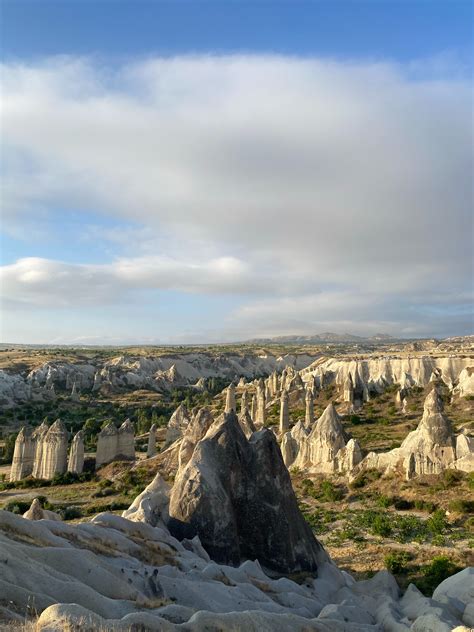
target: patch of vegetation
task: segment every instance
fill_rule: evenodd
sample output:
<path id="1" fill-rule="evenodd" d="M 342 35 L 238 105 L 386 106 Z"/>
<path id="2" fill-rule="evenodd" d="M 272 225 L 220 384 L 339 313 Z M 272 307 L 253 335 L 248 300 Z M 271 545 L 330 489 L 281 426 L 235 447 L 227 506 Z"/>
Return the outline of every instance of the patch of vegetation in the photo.
<path id="1" fill-rule="evenodd" d="M 421 569 L 422 578 L 415 582 L 417 586 L 425 595 L 430 596 L 436 587 L 447 578 L 461 570 L 451 559 L 446 556 L 435 556 L 429 565 Z"/>
<path id="2" fill-rule="evenodd" d="M 369 469 L 360 474 L 350 483 L 349 487 L 352 489 L 359 489 L 364 487 L 368 484 L 380 478 L 382 474 L 379 470 L 373 469 Z"/>
<path id="3" fill-rule="evenodd" d="M 392 574 L 397 575 L 404 574 L 408 572 L 408 566 L 409 562 L 413 559 L 413 555 L 406 551 L 397 551 L 387 554 L 384 558 L 384 565 Z"/>

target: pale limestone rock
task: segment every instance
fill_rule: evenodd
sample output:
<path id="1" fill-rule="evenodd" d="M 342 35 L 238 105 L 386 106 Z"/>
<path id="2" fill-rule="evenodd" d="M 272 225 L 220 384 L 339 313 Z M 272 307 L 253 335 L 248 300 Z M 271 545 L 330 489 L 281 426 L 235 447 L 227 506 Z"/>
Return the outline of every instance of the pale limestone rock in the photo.
<path id="1" fill-rule="evenodd" d="M 75 402 L 77 402 L 80 400 L 80 396 L 78 391 L 77 388 L 76 381 L 74 381 L 71 392 L 70 399 Z"/>
<path id="2" fill-rule="evenodd" d="M 298 454 L 300 445 L 307 437 L 309 432 L 302 421 L 298 421 L 289 432 L 285 433 L 282 439 L 281 448 L 282 455 L 286 468 L 292 466 Z"/>
<path id="3" fill-rule="evenodd" d="M 202 377 L 197 380 L 197 382 L 193 385 L 194 389 L 195 389 L 202 392 L 206 390 L 206 383 L 204 378 Z"/>
<path id="4" fill-rule="evenodd" d="M 43 444 L 41 462 L 40 478 L 48 480 L 53 478 L 57 474 L 62 474 L 66 472 L 67 468 L 68 433 L 62 421 L 58 418 L 51 426 L 43 437 Z"/>
<path id="5" fill-rule="evenodd" d="M 242 393 L 241 402 L 241 414 L 246 414 L 244 413 L 248 412 L 247 396 L 247 392 L 245 389 Z"/>
<path id="6" fill-rule="evenodd" d="M 190 421 L 191 417 L 189 412 L 185 404 L 181 403 L 174 412 L 168 423 L 165 441 L 165 447 L 170 446 L 175 441 L 182 436 Z"/>
<path id="7" fill-rule="evenodd" d="M 255 423 L 257 419 L 257 398 L 255 394 L 253 394 L 251 404 L 251 415 L 252 419 L 254 422 Z"/>
<path id="8" fill-rule="evenodd" d="M 118 451 L 118 430 L 113 422 L 110 422 L 99 432 L 98 436 L 96 454 L 96 468 L 111 462 L 117 457 Z"/>
<path id="9" fill-rule="evenodd" d="M 118 434 L 117 456 L 124 459 L 131 460 L 135 460 L 135 445 L 134 434 L 135 432 L 133 423 L 128 419 L 119 427 Z"/>
<path id="10" fill-rule="evenodd" d="M 314 470 L 331 472 L 337 469 L 337 463 L 336 456 L 339 450 L 345 447 L 348 439 L 338 415 L 332 403 L 330 403 L 316 423 L 311 431 L 302 441 L 294 465 L 303 469 L 310 468 Z"/>
<path id="11" fill-rule="evenodd" d="M 83 431 L 79 431 L 73 438 L 70 449 L 68 464 L 68 471 L 74 473 L 79 474 L 83 472 L 84 462 L 84 438 Z"/>
<path id="12" fill-rule="evenodd" d="M 362 460 L 362 451 L 359 442 L 355 439 L 351 438 L 347 443 L 345 447 L 340 449 L 337 453 L 337 467 L 340 472 L 349 472 L 355 468 Z"/>
<path id="13" fill-rule="evenodd" d="M 147 449 L 147 458 L 150 458 L 156 455 L 157 451 L 156 446 L 156 432 L 157 428 L 156 424 L 152 424 L 149 431 Z"/>
<path id="14" fill-rule="evenodd" d="M 169 507 L 170 486 L 164 480 L 158 472 L 152 482 L 147 486 L 143 492 L 136 497 L 130 507 L 122 513 L 122 517 L 126 518 L 134 522 L 143 522 L 156 527 L 164 528 L 169 517 L 168 507 Z"/>
<path id="15" fill-rule="evenodd" d="M 185 466 L 192 456 L 196 444 L 203 438 L 214 421 L 214 419 L 210 411 L 206 408 L 201 408 L 192 417 L 190 422 L 187 427 L 184 435 L 182 439 L 178 454 L 178 470 Z"/>
<path id="16" fill-rule="evenodd" d="M 265 423 L 266 413 L 265 409 L 266 405 L 265 390 L 259 387 L 257 391 L 257 412 L 256 416 L 255 425 L 258 429 L 259 428 L 263 427 Z"/>
<path id="17" fill-rule="evenodd" d="M 279 431 L 282 436 L 288 431 L 290 427 L 289 412 L 289 402 L 287 390 L 283 390 L 281 394 L 280 401 L 280 416 Z"/>
<path id="18" fill-rule="evenodd" d="M 246 384 L 246 381 L 244 377 L 241 377 L 239 380 L 238 384 L 238 388 L 245 388 Z"/>
<path id="19" fill-rule="evenodd" d="M 314 409 L 313 392 L 310 388 L 306 388 L 305 399 L 305 425 L 308 427 L 312 427 L 314 422 Z"/>
<path id="20" fill-rule="evenodd" d="M 474 452 L 474 437 L 471 437 L 466 434 L 462 433 L 456 437 L 456 446 L 455 450 L 456 452 L 456 460 L 467 456 Z"/>
<path id="21" fill-rule="evenodd" d="M 41 425 L 34 431 L 32 436 L 35 444 L 35 454 L 34 459 L 33 470 L 32 474 L 34 478 L 41 479 L 43 456 L 43 443 L 45 436 L 48 431 L 49 427 L 47 423 L 44 420 Z"/>
<path id="22" fill-rule="evenodd" d="M 250 415 L 247 409 L 246 411 L 240 414 L 238 418 L 239 423 L 247 439 L 249 439 L 254 432 L 256 432 L 256 428 Z"/>
<path id="23" fill-rule="evenodd" d="M 232 411 L 236 413 L 236 403 L 235 390 L 235 386 L 233 382 L 231 382 L 226 391 L 225 413 L 228 413 Z"/>
<path id="24" fill-rule="evenodd" d="M 23 427 L 18 434 L 15 443 L 14 451 L 10 475 L 10 481 L 18 481 L 32 474 L 33 470 L 36 443 L 31 431 L 29 428 Z"/>
<path id="25" fill-rule="evenodd" d="M 351 373 L 348 373 L 345 379 L 343 387 L 343 400 L 348 403 L 350 407 L 354 404 L 354 386 Z"/>
<path id="26" fill-rule="evenodd" d="M 60 515 L 55 512 L 48 510 L 43 509 L 40 502 L 38 498 L 34 498 L 30 507 L 23 515 L 24 518 L 28 520 L 46 520 L 61 521 Z"/>

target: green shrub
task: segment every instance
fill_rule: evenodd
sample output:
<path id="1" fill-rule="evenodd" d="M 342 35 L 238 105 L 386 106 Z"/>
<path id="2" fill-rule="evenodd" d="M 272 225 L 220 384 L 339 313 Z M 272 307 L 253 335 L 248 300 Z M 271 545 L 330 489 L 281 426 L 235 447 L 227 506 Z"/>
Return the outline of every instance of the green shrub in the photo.
<path id="1" fill-rule="evenodd" d="M 436 535 L 440 534 L 441 535 L 445 532 L 448 526 L 447 519 L 446 521 L 445 512 L 441 509 L 437 509 L 428 519 L 426 523 L 427 527 L 431 534 Z"/>
<path id="2" fill-rule="evenodd" d="M 435 556 L 429 565 L 422 569 L 423 579 L 417 582 L 418 588 L 427 595 L 431 595 L 433 591 L 442 581 L 461 570 L 452 560 L 445 556 Z"/>
<path id="3" fill-rule="evenodd" d="M 387 508 L 392 505 L 393 499 L 390 497 L 386 496 L 382 494 L 377 499 L 377 505 L 383 508 Z"/>
<path id="4" fill-rule="evenodd" d="M 407 566 L 409 562 L 414 557 L 409 552 L 405 551 L 397 551 L 388 554 L 385 556 L 384 561 L 385 567 L 392 573 L 396 575 L 402 574 L 407 572 Z"/>
<path id="5" fill-rule="evenodd" d="M 474 500 L 456 499 L 449 503 L 449 509 L 451 512 L 462 513 L 474 513 Z"/>
<path id="6" fill-rule="evenodd" d="M 392 528 L 389 517 L 381 514 L 377 514 L 374 518 L 373 523 L 371 527 L 371 534 L 383 537 L 389 537 L 392 533 Z"/>
<path id="7" fill-rule="evenodd" d="M 61 508 L 58 512 L 63 520 L 69 520 L 81 518 L 83 515 L 82 509 L 77 506 L 68 506 Z"/>
<path id="8" fill-rule="evenodd" d="M 336 502 L 342 500 L 344 496 L 343 490 L 339 487 L 337 487 L 330 481 L 325 480 L 321 484 L 321 495 L 324 500 L 330 502 Z"/>
<path id="9" fill-rule="evenodd" d="M 395 496 L 393 499 L 393 504 L 396 510 L 408 510 L 413 509 L 414 505 L 414 502 L 406 499 Z"/>
<path id="10" fill-rule="evenodd" d="M 3 508 L 5 510 L 15 514 L 23 514 L 31 507 L 31 502 L 14 500 L 7 503 Z"/>
<path id="11" fill-rule="evenodd" d="M 448 488 L 457 485 L 463 478 L 463 473 L 457 470 L 446 469 L 443 473 L 443 479 L 444 485 Z"/>

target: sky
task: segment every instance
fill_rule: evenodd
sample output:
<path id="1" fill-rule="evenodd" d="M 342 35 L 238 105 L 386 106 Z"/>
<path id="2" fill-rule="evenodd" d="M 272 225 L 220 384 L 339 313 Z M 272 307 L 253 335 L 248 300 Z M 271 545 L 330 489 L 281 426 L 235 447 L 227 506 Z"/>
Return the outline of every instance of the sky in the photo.
<path id="1" fill-rule="evenodd" d="M 396 1 L 192 1 L 0 0 L 1 44 L 1 341 L 13 343 L 86 344 L 174 344 L 234 341 L 258 337 L 330 331 L 366 335 L 385 333 L 406 338 L 473 334 L 472 3 L 454 0 Z"/>

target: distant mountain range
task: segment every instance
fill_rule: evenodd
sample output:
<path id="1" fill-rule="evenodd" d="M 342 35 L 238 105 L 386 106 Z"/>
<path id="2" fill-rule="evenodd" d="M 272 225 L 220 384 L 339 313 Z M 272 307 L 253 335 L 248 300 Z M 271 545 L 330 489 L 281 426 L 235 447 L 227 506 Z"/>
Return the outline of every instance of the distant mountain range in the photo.
<path id="1" fill-rule="evenodd" d="M 333 332 L 322 332 L 324 333 L 309 335 L 287 335 L 264 338 L 255 338 L 246 342 L 256 344 L 306 344 L 335 343 L 344 343 L 391 342 L 400 340 L 389 335 L 380 333 L 374 335 L 370 337 L 364 337 L 346 333 L 342 334 L 338 334 Z"/>

